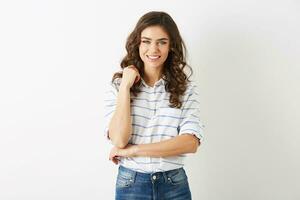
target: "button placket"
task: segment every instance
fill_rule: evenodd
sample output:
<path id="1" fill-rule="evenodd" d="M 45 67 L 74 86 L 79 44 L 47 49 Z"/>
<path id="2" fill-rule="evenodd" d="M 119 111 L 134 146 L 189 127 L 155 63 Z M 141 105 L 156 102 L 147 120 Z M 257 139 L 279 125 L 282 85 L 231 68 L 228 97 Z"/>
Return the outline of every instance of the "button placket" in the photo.
<path id="1" fill-rule="evenodd" d="M 156 103 L 157 105 L 156 99 L 157 101 L 156 96 L 156 91 L 155 90 L 156 86 L 154 86 L 153 88 L 154 94 L 153 92 L 154 96 L 154 101 L 155 99 L 154 104 L 154 117 L 156 114 Z"/>

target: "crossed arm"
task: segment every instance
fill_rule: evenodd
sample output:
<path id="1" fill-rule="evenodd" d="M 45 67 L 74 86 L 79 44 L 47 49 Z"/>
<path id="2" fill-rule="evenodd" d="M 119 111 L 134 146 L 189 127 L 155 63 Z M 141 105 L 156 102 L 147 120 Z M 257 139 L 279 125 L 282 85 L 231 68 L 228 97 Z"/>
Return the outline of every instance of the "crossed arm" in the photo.
<path id="1" fill-rule="evenodd" d="M 118 157 L 136 157 L 140 156 L 145 157 L 166 157 L 173 156 L 181 154 L 190 153 L 195 153 L 200 143 L 197 137 L 193 135 L 187 134 L 183 134 L 167 140 L 155 143 L 145 144 L 141 144 L 135 145 L 129 144 L 124 148 L 119 148 L 115 146 L 112 148 L 109 157 L 110 161 L 111 160 L 116 164 L 118 164 Z"/>
<path id="2" fill-rule="evenodd" d="M 121 84 L 118 95 L 117 100 L 116 110 L 109 125 L 109 137 L 114 145 L 114 146 L 111 150 L 109 157 L 110 160 L 117 164 L 118 162 L 118 157 L 166 157 L 173 156 L 181 154 L 190 153 L 195 153 L 200 143 L 197 137 L 193 135 L 189 134 L 183 134 L 170 139 L 155 143 L 145 144 L 140 144 L 136 145 L 128 144 L 129 139 L 132 128 L 130 118 L 130 87 Z"/>

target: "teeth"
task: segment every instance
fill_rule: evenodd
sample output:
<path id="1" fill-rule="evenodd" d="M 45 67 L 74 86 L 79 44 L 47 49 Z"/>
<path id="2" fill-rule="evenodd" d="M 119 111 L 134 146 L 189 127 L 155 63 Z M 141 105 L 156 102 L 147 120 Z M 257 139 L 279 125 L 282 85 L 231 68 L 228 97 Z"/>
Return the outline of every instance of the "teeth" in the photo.
<path id="1" fill-rule="evenodd" d="M 159 58 L 159 56 L 147 56 L 151 59 L 155 59 Z"/>

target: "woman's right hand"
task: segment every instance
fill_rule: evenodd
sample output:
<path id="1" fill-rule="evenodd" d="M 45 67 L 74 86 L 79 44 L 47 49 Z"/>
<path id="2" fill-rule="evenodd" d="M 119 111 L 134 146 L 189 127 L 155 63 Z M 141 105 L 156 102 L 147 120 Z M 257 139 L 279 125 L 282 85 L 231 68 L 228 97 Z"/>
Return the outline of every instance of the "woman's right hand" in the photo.
<path id="1" fill-rule="evenodd" d="M 123 72 L 121 84 L 128 86 L 130 88 L 132 87 L 134 83 L 138 82 L 140 78 L 140 75 L 137 68 L 133 65 L 132 65 L 125 67 L 123 70 Z"/>

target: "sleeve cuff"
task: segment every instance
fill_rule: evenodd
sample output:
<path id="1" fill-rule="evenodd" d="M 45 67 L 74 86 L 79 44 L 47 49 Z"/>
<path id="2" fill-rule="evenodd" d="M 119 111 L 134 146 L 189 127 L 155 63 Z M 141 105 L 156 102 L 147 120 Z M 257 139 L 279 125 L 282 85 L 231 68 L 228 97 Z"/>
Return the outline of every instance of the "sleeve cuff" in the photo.
<path id="1" fill-rule="evenodd" d="M 200 143 L 203 143 L 204 139 L 203 135 L 203 131 L 198 131 L 191 129 L 184 129 L 180 130 L 180 131 L 178 135 L 188 134 L 196 136 L 199 140 Z"/>

